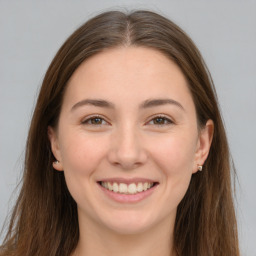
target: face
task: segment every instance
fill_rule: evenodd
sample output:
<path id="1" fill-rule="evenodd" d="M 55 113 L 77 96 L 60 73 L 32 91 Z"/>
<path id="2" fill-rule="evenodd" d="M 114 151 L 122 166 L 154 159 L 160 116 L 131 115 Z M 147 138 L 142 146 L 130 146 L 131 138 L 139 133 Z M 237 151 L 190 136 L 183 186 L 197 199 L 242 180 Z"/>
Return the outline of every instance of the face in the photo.
<path id="1" fill-rule="evenodd" d="M 202 165 L 209 151 L 211 136 L 209 123 L 204 130 L 198 131 L 195 107 L 185 78 L 178 66 L 156 50 L 139 47 L 124 47 L 109 50 L 94 56 L 84 62 L 75 72 L 70 79 L 64 97 L 59 120 L 58 127 L 54 129 L 49 126 L 49 136 L 54 154 L 59 163 L 54 163 L 54 169 L 64 172 L 68 188 L 77 204 L 80 223 L 93 223 L 101 228 L 125 234 L 131 234 L 149 230 L 163 223 L 170 225 L 174 222 L 177 207 L 187 190 L 192 174 L 197 172 L 198 165 Z"/>

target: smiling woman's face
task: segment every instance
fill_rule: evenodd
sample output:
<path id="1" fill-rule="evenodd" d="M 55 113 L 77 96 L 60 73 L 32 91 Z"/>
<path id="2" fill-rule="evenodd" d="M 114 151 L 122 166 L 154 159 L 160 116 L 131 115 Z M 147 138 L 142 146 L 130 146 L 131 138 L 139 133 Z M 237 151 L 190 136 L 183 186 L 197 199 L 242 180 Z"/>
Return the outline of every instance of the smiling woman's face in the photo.
<path id="1" fill-rule="evenodd" d="M 121 233 L 131 234 L 149 230 L 161 223 L 169 227 L 173 225 L 175 218 L 177 206 L 185 194 L 192 175 L 205 160 L 210 146 L 212 125 L 208 123 L 204 130 L 198 131 L 195 107 L 185 78 L 178 66 L 156 50 L 140 47 L 121 47 L 105 51 L 86 60 L 75 72 L 70 79 L 64 97 L 57 129 L 49 128 L 49 136 L 54 154 L 59 163 L 54 163 L 54 169 L 63 170 L 68 188 L 77 204 L 80 224 L 89 223 L 95 226 Z"/>

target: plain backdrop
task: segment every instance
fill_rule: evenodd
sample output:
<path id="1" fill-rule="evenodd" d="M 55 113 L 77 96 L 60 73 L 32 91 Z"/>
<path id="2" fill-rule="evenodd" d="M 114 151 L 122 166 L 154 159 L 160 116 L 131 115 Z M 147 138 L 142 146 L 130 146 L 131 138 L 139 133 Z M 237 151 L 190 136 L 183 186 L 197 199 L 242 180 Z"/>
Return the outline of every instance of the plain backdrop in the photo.
<path id="1" fill-rule="evenodd" d="M 37 94 L 47 67 L 58 49 L 64 41 L 79 25 L 100 12 L 115 9 L 146 9 L 155 11 L 168 17 L 182 27 L 192 38 L 200 50 L 210 70 L 215 83 L 231 149 L 238 175 L 237 190 L 237 209 L 240 240 L 242 255 L 247 256 L 256 256 L 256 167 L 256 51 L 256 1 L 249 1 L 225 0 L 221 1 L 185 0 L 174 1 L 170 0 L 99 0 L 95 1 L 83 0 L 36 1 L 16 0 L 0 0 L 0 226 L 2 226 L 9 210 L 11 209 L 18 193 L 13 192 L 21 176 L 27 132 Z"/>

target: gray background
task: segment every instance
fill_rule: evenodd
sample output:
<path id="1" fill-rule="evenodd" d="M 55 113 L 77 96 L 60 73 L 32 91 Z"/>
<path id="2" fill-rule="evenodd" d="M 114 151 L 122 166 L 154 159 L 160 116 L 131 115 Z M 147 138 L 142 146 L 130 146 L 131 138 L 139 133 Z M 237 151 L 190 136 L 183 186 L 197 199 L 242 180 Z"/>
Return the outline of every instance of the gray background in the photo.
<path id="1" fill-rule="evenodd" d="M 35 102 L 37 93 L 45 72 L 51 60 L 58 49 L 71 32 L 89 18 L 101 11 L 116 8 L 136 9 L 144 8 L 156 11 L 170 18 L 184 29 L 193 39 L 201 51 L 212 74 L 217 90 L 230 144 L 231 150 L 237 170 L 239 181 L 237 185 L 237 208 L 239 232 L 243 256 L 256 256 L 255 244 L 256 240 L 256 147 L 256 49 L 256 1 L 246 1 L 228 0 L 222 1 L 182 0 L 178 1 L 166 0 L 129 0 L 102 0 L 92 1 L 86 0 L 66 1 L 50 1 L 0 0 L 0 227 L 2 225 L 9 209 L 13 206 L 17 193 L 13 192 L 21 175 L 27 131 Z"/>

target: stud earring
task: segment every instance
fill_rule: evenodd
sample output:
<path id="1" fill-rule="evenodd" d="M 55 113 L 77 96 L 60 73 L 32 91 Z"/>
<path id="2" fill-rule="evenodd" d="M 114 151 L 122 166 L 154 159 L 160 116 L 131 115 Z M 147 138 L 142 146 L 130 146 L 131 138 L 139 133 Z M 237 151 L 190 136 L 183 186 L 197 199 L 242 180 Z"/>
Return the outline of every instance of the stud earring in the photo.
<path id="1" fill-rule="evenodd" d="M 202 171 L 203 168 L 202 165 L 198 165 L 198 171 Z"/>
<path id="2" fill-rule="evenodd" d="M 57 160 L 53 162 L 55 163 L 53 164 L 59 164 L 59 161 Z"/>

